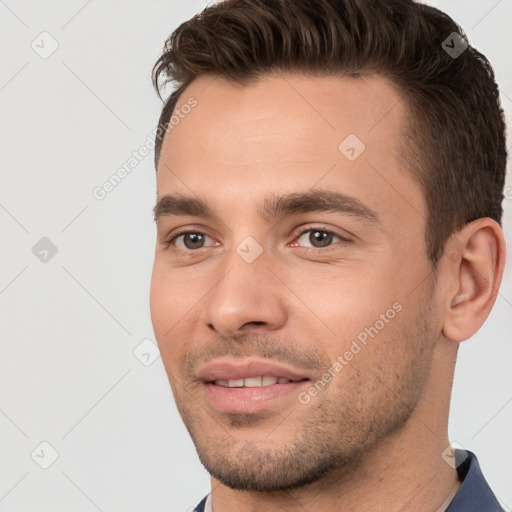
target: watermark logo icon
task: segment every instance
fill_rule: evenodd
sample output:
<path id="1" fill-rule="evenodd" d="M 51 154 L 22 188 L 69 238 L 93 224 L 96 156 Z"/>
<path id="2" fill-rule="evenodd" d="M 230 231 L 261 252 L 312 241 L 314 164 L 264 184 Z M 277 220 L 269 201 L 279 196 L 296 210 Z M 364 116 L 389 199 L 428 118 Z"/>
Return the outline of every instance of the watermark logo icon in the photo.
<path id="1" fill-rule="evenodd" d="M 259 243 L 252 237 L 248 236 L 237 246 L 236 251 L 239 256 L 247 263 L 251 263 L 255 261 L 259 257 L 263 251 L 263 249 Z"/>
<path id="2" fill-rule="evenodd" d="M 32 248 L 32 252 L 42 263 L 46 263 L 50 261 L 55 255 L 58 251 L 57 247 L 48 237 L 42 237 Z"/>
<path id="3" fill-rule="evenodd" d="M 365 151 L 366 147 L 364 143 L 354 134 L 350 134 L 339 144 L 338 149 L 342 155 L 346 157 L 349 161 L 353 162 Z"/>
<path id="4" fill-rule="evenodd" d="M 59 44 L 55 38 L 50 34 L 46 31 L 42 31 L 31 43 L 31 47 L 35 53 L 39 54 L 39 57 L 45 60 L 49 58 L 58 48 Z"/>
<path id="5" fill-rule="evenodd" d="M 468 455 L 466 451 L 459 443 L 455 442 L 451 442 L 443 451 L 441 454 L 442 459 L 453 469 L 455 469 L 467 459 Z"/>
<path id="6" fill-rule="evenodd" d="M 441 45 L 443 49 L 448 55 L 454 59 L 458 58 L 468 47 L 468 42 L 460 34 L 456 32 L 452 32 L 442 43 Z"/>
<path id="7" fill-rule="evenodd" d="M 144 338 L 137 346 L 133 351 L 135 358 L 139 360 L 143 365 L 147 367 L 154 363 L 160 356 L 159 350 L 155 343 L 149 338 Z"/>
<path id="8" fill-rule="evenodd" d="M 43 469 L 47 469 L 59 458 L 59 454 L 55 448 L 47 441 L 43 441 L 32 451 L 30 455 L 34 462 L 39 465 Z"/>

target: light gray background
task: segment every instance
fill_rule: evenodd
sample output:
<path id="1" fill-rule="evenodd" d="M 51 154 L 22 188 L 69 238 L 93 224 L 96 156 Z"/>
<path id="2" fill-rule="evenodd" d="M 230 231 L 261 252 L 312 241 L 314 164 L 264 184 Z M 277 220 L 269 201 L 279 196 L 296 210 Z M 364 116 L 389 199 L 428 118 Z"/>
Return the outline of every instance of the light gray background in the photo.
<path id="1" fill-rule="evenodd" d="M 128 1 L 72 0 L 65 1 L 0 0 L 0 344 L 0 509 L 8 512 L 183 511 L 193 506 L 209 491 L 209 481 L 176 410 L 160 358 L 147 367 L 132 352 L 145 339 L 154 340 L 149 312 L 149 290 L 155 232 L 151 212 L 156 194 L 152 152 L 102 202 L 94 198 L 91 191 L 109 178 L 144 142 L 156 124 L 161 106 L 150 84 L 150 71 L 165 38 L 182 22 L 206 6 L 205 0 Z M 479 334 L 461 346 L 455 379 L 449 437 L 477 454 L 486 477 L 505 507 L 512 507 L 510 463 L 512 456 L 512 347 L 509 328 L 512 309 L 512 258 L 508 255 L 508 266 L 495 308 Z M 509 121 L 512 105 L 511 42 L 512 0 L 466 1 L 430 2 L 452 15 L 467 30 L 471 43 L 487 55 L 495 67 Z M 31 249 L 44 236 L 55 244 L 59 252 L 45 263 L 36 258 Z M 512 241 L 512 178 L 508 176 L 504 228 L 509 246 Z M 31 47 L 32 42 L 48 52 L 53 42 L 42 31 L 47 31 L 60 46 L 47 60 L 40 57 Z M 51 462 L 52 452 L 42 441 L 49 443 L 58 453 L 58 458 L 47 470 L 40 467 Z"/>

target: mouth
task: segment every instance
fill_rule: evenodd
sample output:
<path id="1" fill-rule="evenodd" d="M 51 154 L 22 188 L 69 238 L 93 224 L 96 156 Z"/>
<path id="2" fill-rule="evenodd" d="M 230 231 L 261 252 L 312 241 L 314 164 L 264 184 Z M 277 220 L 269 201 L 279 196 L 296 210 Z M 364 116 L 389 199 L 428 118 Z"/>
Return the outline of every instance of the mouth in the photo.
<path id="1" fill-rule="evenodd" d="M 256 413 L 262 411 L 274 410 L 278 413 L 282 412 L 284 407 L 293 407 L 293 404 L 300 405 L 296 399 L 302 387 L 307 386 L 312 379 L 302 371 L 285 365 L 259 360 L 243 360 L 223 359 L 212 362 L 201 369 L 198 375 L 203 384 L 204 398 L 208 406 L 218 412 L 243 413 Z"/>
<path id="2" fill-rule="evenodd" d="M 309 379 L 306 378 L 293 380 L 285 377 L 265 376 L 258 376 L 256 377 L 247 377 L 249 378 L 222 380 L 222 379 L 209 382 L 211 384 L 224 387 L 233 388 L 252 388 L 265 386 L 269 386 L 277 384 L 286 384 L 292 382 L 298 382 Z"/>

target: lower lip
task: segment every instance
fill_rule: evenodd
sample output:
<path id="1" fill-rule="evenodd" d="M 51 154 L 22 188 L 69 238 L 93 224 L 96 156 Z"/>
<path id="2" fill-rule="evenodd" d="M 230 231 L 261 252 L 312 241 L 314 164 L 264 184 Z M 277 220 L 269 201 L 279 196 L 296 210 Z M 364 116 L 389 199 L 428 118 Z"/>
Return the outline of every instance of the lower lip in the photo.
<path id="1" fill-rule="evenodd" d="M 309 380 L 294 382 L 280 383 L 267 386 L 230 388 L 209 383 L 205 383 L 206 397 L 211 406 L 217 410 L 224 412 L 237 413 L 254 413 L 266 409 L 272 405 L 275 405 L 285 397 L 298 397 L 301 388 L 309 384 Z"/>

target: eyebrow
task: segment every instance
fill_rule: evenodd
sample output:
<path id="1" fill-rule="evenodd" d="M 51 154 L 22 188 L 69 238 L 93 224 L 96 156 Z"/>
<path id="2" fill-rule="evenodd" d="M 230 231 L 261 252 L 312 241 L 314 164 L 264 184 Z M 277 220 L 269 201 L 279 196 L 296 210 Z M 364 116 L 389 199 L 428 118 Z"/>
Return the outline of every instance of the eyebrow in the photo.
<path id="1" fill-rule="evenodd" d="M 306 192 L 280 195 L 273 194 L 265 198 L 257 210 L 258 216 L 266 220 L 299 213 L 328 212 L 339 213 L 356 217 L 374 224 L 380 223 L 377 213 L 358 199 L 338 192 L 319 190 L 310 190 Z M 168 216 L 197 216 L 220 220 L 218 216 L 208 204 L 200 199 L 187 197 L 176 194 L 161 196 L 153 210 L 155 221 Z"/>

